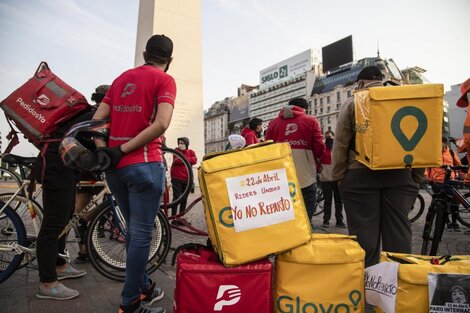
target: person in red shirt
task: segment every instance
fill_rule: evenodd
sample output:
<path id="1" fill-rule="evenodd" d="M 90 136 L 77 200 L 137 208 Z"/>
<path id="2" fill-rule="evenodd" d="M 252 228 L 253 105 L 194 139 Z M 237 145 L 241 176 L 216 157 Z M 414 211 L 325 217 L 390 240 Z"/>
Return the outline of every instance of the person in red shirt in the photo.
<path id="1" fill-rule="evenodd" d="M 114 80 L 93 118 L 110 120 L 110 136 L 107 144 L 96 140 L 98 160 L 102 170 L 106 171 L 106 179 L 113 194 L 126 221 L 126 277 L 121 295 L 122 301 L 119 311 L 124 313 L 139 312 L 157 313 L 164 312 L 164 308 L 151 308 L 149 305 L 163 297 L 163 291 L 150 280 L 145 270 L 149 254 L 154 225 L 165 183 L 165 169 L 162 157 L 162 136 L 169 126 L 175 102 L 176 90 L 175 79 L 166 73 L 172 61 L 173 43 L 170 38 L 163 35 L 154 35 L 148 40 L 143 55 L 145 61 L 144 65 L 126 71 Z"/>
<path id="2" fill-rule="evenodd" d="M 171 169 L 171 180 L 173 191 L 173 199 L 178 199 L 185 190 L 188 183 L 189 174 L 186 167 L 183 163 L 180 158 L 175 157 L 172 164 Z M 191 165 L 195 165 L 197 162 L 197 158 L 195 152 L 189 148 L 189 139 L 186 137 L 182 137 L 177 139 L 178 143 L 178 147 L 174 149 L 182 153 Z M 179 205 L 172 208 L 172 215 L 175 215 L 184 211 L 186 207 L 187 201 L 187 196 L 181 200 Z M 173 220 L 172 223 L 178 225 L 181 223 L 177 220 Z"/>
<path id="3" fill-rule="evenodd" d="M 242 129 L 241 135 L 245 138 L 246 142 L 246 145 L 249 145 L 254 144 L 259 142 L 258 138 L 262 130 L 262 125 L 263 121 L 258 118 L 254 118 L 249 121 L 249 125 Z"/>
<path id="4" fill-rule="evenodd" d="M 324 142 L 324 138 L 319 125 L 315 117 L 306 114 L 305 110 L 308 106 L 307 100 L 301 98 L 296 98 L 289 101 L 289 105 L 281 109 L 279 116 L 270 122 L 267 129 L 265 137 L 266 141 L 271 139 L 277 142 L 287 142 L 290 144 L 295 167 L 310 222 L 314 214 L 316 198 L 316 180 L 317 168 L 322 164 L 331 164 L 331 156 L 327 151 Z"/>

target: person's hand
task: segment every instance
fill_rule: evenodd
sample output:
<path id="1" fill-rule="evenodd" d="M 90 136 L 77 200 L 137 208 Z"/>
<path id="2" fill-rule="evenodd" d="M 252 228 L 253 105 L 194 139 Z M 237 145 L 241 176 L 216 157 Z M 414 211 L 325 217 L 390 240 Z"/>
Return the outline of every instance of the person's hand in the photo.
<path id="1" fill-rule="evenodd" d="M 104 147 L 96 149 L 97 156 L 98 158 L 98 162 L 102 171 L 107 171 L 115 168 L 116 164 L 117 165 L 124 154 L 121 149 L 119 145 L 115 147 L 110 148 L 108 147 Z"/>

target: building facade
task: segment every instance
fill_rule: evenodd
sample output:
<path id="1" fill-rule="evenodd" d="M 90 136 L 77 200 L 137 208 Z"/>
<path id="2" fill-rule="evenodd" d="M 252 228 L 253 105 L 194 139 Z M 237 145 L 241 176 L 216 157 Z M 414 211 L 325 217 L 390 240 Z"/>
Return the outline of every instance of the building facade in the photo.
<path id="1" fill-rule="evenodd" d="M 234 98 L 227 98 L 213 104 L 210 109 L 207 110 L 204 115 L 204 123 L 205 153 L 215 152 L 220 151 L 224 151 L 226 146 L 228 142 L 227 138 L 229 134 L 228 130 L 228 126 L 229 114 L 228 103 Z"/>

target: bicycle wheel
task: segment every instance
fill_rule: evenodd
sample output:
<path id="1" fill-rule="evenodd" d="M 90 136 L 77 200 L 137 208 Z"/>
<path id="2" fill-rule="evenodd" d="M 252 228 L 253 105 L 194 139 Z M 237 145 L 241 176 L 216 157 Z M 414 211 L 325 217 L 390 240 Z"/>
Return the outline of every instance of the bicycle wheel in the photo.
<path id="1" fill-rule="evenodd" d="M 0 167 L 0 190 L 6 190 L 4 191 L 11 190 L 16 190 L 20 187 L 22 182 L 18 174 L 17 174 L 13 171 L 3 167 Z"/>
<path id="2" fill-rule="evenodd" d="M 87 233 L 87 243 L 86 248 L 92 264 L 96 270 L 106 277 L 118 281 L 124 281 L 125 275 L 126 258 L 125 241 L 125 234 L 121 232 L 118 224 L 117 217 L 113 214 L 113 210 L 108 201 L 98 207 L 99 212 L 92 220 L 89 225 Z M 171 232 L 169 224 L 163 212 L 160 210 L 155 221 L 147 268 L 148 273 L 154 272 L 161 264 L 165 259 L 169 251 L 171 243 Z"/>
<path id="3" fill-rule="evenodd" d="M 418 220 L 424 211 L 425 207 L 425 203 L 424 199 L 422 195 L 418 193 L 417 197 L 415 200 L 415 201 L 410 209 L 408 216 L 409 219 L 411 223 L 412 223 Z"/>
<path id="4" fill-rule="evenodd" d="M 436 256 L 438 249 L 442 236 L 445 226 L 446 217 L 447 213 L 447 203 L 439 200 L 435 202 L 434 207 L 430 207 L 427 213 L 425 226 L 423 230 L 423 242 L 421 252 L 422 255 L 427 255 Z M 431 243 L 431 245 L 428 244 Z"/>
<path id="5" fill-rule="evenodd" d="M 322 188 L 318 184 L 316 194 L 316 199 L 314 216 L 317 216 L 323 213 L 324 209 L 324 197 Z"/>
<path id="6" fill-rule="evenodd" d="M 179 204 L 189 193 L 193 187 L 193 175 L 192 166 L 182 153 L 174 149 L 164 147 L 162 148 L 163 154 L 163 159 L 166 171 L 166 187 L 162 199 L 160 206 L 162 208 L 167 207 L 171 208 Z M 174 197 L 171 179 L 171 166 L 175 163 L 182 163 L 189 174 L 187 184 L 185 189 L 180 196 L 176 198 Z"/>
<path id="7" fill-rule="evenodd" d="M 36 248 L 36 241 L 38 233 L 42 223 L 43 217 L 43 213 L 42 208 L 37 202 L 33 200 L 29 200 L 23 196 L 17 195 L 12 200 L 9 205 L 17 213 L 21 220 L 24 225 L 26 236 L 26 242 L 25 246 L 32 248 Z M 0 200 L 3 204 L 9 201 L 13 194 L 9 193 L 0 194 Z M 35 259 L 34 255 L 27 255 L 29 256 L 22 261 L 21 266 L 24 266 L 33 261 Z"/>
<path id="8" fill-rule="evenodd" d="M 6 207 L 3 213 L 4 218 L 0 219 L 0 249 L 2 252 L 0 255 L 0 284 L 11 276 L 21 263 L 24 257 L 24 253 L 19 254 L 12 250 L 8 250 L 7 244 L 16 244 L 24 246 L 26 243 L 26 232 L 23 224 L 20 218 L 11 207 Z M 0 206 L 3 207 L 4 203 L 0 201 Z"/>
<path id="9" fill-rule="evenodd" d="M 460 223 L 468 227 L 470 227 L 470 208 L 467 208 L 461 204 L 460 204 L 458 209 L 458 213 L 457 218 Z M 464 196 L 467 200 L 469 203 L 470 201 L 470 193 L 466 193 Z"/>

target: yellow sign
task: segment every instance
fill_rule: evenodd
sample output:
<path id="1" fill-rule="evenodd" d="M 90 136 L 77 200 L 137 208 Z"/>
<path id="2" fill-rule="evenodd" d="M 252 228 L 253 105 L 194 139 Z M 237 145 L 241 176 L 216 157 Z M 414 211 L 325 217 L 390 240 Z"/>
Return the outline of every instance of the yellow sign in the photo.
<path id="1" fill-rule="evenodd" d="M 434 167 L 442 165 L 442 146 L 441 142 L 442 134 L 443 106 L 443 84 L 428 84 L 426 85 L 415 85 L 384 87 L 375 87 L 365 90 L 354 92 L 356 129 L 355 136 L 355 150 L 357 154 L 356 159 L 372 169 L 396 169 L 410 167 L 416 168 L 423 167 Z"/>

